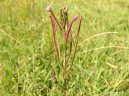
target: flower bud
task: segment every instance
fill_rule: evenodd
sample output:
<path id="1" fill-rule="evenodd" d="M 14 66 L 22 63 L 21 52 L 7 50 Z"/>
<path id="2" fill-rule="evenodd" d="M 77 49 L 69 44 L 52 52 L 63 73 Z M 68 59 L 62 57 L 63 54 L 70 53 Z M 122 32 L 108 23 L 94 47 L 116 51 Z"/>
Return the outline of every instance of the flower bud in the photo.
<path id="1" fill-rule="evenodd" d="M 77 18 L 77 16 L 74 16 L 73 19 L 74 22 Z"/>
<path id="2" fill-rule="evenodd" d="M 50 12 L 51 8 L 50 6 L 47 6 L 46 10 Z"/>

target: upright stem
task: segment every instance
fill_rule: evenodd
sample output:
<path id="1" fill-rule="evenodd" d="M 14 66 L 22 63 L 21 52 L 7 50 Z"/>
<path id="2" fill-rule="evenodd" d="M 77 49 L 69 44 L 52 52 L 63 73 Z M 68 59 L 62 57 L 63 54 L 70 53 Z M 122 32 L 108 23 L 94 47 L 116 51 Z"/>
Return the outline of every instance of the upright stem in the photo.
<path id="1" fill-rule="evenodd" d="M 66 86 L 66 74 L 67 76 L 66 71 L 66 44 L 65 42 L 65 46 L 64 57 L 64 81 L 63 90 L 64 96 L 66 96 L 66 89 L 67 91 Z"/>
<path id="2" fill-rule="evenodd" d="M 67 70 L 66 72 L 67 68 L 66 56 L 67 46 L 67 35 L 66 33 L 64 39 L 66 40 L 64 40 L 65 42 L 64 46 L 65 44 L 64 55 L 64 79 L 63 92 L 64 96 L 66 96 L 66 94 L 67 86 L 66 88 L 67 84 L 66 86 L 67 78 L 66 79 L 67 75 Z"/>
<path id="3" fill-rule="evenodd" d="M 77 47 L 79 36 L 80 30 L 82 18 L 82 16 L 79 21 L 77 30 L 76 39 L 74 47 L 73 56 L 72 54 L 72 59 L 70 67 L 70 71 L 71 71 L 73 63 L 75 56 Z"/>
<path id="4" fill-rule="evenodd" d="M 56 52 L 57 58 L 60 64 L 60 52 L 57 46 L 56 37 L 56 28 L 55 21 L 51 15 L 50 17 L 52 24 L 53 31 L 52 34 L 54 46 L 55 52 Z"/>

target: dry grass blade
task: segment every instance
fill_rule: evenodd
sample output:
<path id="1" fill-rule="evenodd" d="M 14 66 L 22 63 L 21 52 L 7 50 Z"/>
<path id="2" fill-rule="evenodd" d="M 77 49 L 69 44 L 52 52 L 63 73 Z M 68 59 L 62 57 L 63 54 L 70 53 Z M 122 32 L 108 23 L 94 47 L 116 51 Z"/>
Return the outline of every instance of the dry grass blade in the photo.
<path id="1" fill-rule="evenodd" d="M 114 34 L 118 34 L 118 32 L 103 32 L 105 33 L 100 33 L 90 37 L 87 39 L 79 43 L 79 45 L 84 45 L 82 44 L 90 40 L 103 35 Z"/>
<path id="2" fill-rule="evenodd" d="M 129 47 L 117 45 L 115 46 L 104 46 L 92 49 L 81 52 L 77 53 L 79 54 L 88 53 L 88 52 L 100 50 L 109 48 L 113 48 L 120 49 L 129 50 Z"/>

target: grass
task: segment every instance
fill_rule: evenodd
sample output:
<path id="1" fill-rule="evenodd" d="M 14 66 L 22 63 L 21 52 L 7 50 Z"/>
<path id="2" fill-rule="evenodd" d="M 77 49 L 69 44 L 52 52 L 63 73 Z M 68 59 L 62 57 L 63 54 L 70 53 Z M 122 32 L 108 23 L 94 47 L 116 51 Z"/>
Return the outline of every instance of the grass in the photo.
<path id="1" fill-rule="evenodd" d="M 53 8 L 53 10 L 58 16 L 59 12 L 58 10 L 64 6 L 68 6 L 71 19 L 73 15 L 81 15 L 83 18 L 78 45 L 79 45 L 76 54 L 75 60 L 73 64 L 73 68 L 72 73 L 68 80 L 67 87 L 68 85 L 67 95 L 70 96 L 128 96 L 129 90 L 129 40 L 129 0 L 90 0 L 67 0 L 60 2 L 59 0 L 53 1 L 55 0 L 14 0 L 0 0 L 0 96 L 63 96 L 59 86 L 53 82 L 50 76 L 51 70 L 55 71 L 56 77 L 59 70 L 58 70 L 57 66 L 58 66 L 55 55 L 53 55 L 51 33 L 52 30 L 51 27 L 48 13 L 46 12 L 46 8 L 50 3 Z M 73 27 L 73 36 L 76 37 L 75 31 L 76 27 L 76 23 Z M 60 78 L 59 80 L 60 84 L 64 78 Z M 62 73 L 59 75 L 62 76 Z"/>

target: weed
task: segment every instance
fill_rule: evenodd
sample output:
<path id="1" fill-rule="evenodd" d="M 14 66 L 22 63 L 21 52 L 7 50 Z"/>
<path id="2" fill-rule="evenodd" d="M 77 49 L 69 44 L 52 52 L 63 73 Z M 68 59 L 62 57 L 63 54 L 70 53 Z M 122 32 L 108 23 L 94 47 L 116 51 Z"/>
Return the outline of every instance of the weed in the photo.
<path id="1" fill-rule="evenodd" d="M 63 7 L 65 8 L 61 9 L 60 16 L 60 21 L 58 20 L 57 19 L 53 11 L 49 5 L 46 9 L 51 14 L 50 17 L 53 31 L 52 32 L 52 39 L 56 56 L 58 61 L 58 64 L 61 70 L 59 71 L 63 71 L 63 78 L 64 78 L 63 82 L 62 91 L 64 95 L 65 96 L 66 96 L 67 90 L 67 76 L 69 72 L 71 72 L 72 67 L 74 60 L 74 59 L 76 55 L 76 51 L 79 38 L 80 29 L 81 25 L 82 17 L 80 19 L 78 23 L 77 31 L 76 34 L 76 38 L 75 43 L 73 49 L 72 48 L 72 43 L 73 45 L 72 38 L 73 40 L 72 35 L 72 29 L 71 31 L 73 23 L 76 21 L 77 17 L 78 16 L 74 16 L 70 22 L 67 20 L 69 20 L 68 15 L 68 11 L 67 7 Z M 60 51 L 60 47 L 57 46 L 61 46 L 60 45 L 59 41 L 58 43 L 56 42 L 61 40 L 57 40 L 59 35 L 56 35 L 60 33 L 56 32 L 56 27 L 58 24 L 58 28 L 59 27 L 62 34 L 61 33 L 61 38 L 65 39 L 63 41 L 64 50 L 62 51 L 61 52 L 63 52 L 64 56 L 60 56 Z M 51 78 L 53 78 L 53 80 L 57 82 L 58 79 L 54 77 L 53 71 L 51 74 Z M 63 64 L 59 64 L 61 63 L 60 59 L 63 58 Z M 68 49 L 68 45 L 69 43 L 70 47 Z M 67 61 L 69 60 L 70 57 L 71 59 L 71 61 Z M 67 64 L 70 62 L 70 65 Z M 67 54 L 68 52 L 69 50 L 69 54 Z M 69 40 L 70 38 L 70 42 Z M 62 65 L 64 66 L 61 66 Z"/>

